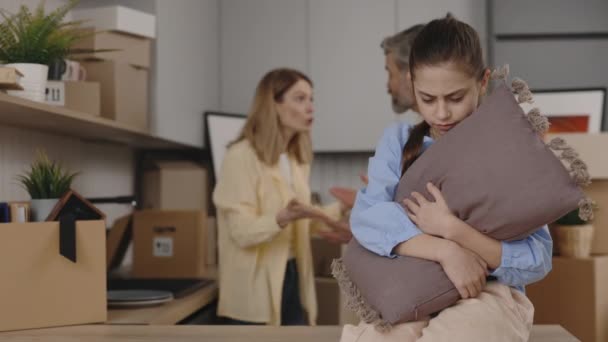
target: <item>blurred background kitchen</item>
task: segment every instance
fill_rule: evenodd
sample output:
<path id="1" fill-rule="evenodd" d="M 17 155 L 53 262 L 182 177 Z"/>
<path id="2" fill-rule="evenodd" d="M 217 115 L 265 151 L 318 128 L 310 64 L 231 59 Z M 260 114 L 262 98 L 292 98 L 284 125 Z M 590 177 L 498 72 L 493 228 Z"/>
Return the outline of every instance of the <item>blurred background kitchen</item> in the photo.
<path id="1" fill-rule="evenodd" d="M 312 132 L 314 159 L 310 185 L 319 203 L 333 202 L 330 187 L 359 188 L 367 163 L 384 128 L 396 120 L 417 121 L 415 113 L 396 115 L 391 107 L 381 41 L 386 36 L 450 13 L 478 30 L 488 66 L 510 65 L 511 75 L 524 78 L 554 116 L 554 133 L 573 134 L 568 138 L 588 162 L 594 183 L 588 190 L 599 206 L 593 226 L 593 239 L 579 236 L 565 242 L 566 250 L 586 239 L 589 246 L 554 259 L 554 271 L 542 283 L 528 287 L 528 294 L 536 305 L 536 323 L 560 324 L 583 341 L 608 341 L 608 218 L 603 206 L 608 206 L 608 161 L 604 152 L 608 146 L 606 96 L 608 81 L 608 3 L 604 0 L 569 1 L 565 0 L 379 0 L 82 0 L 65 15 L 65 20 L 87 20 L 81 25 L 97 32 L 73 46 L 87 52 L 66 56 L 66 62 L 50 66 L 43 98 L 35 99 L 9 92 L 0 96 L 0 201 L 19 217 L 19 203 L 28 204 L 32 196 L 15 177 L 29 171 L 40 149 L 69 172 L 78 172 L 71 187 L 104 213 L 108 230 L 107 267 L 111 278 L 133 275 L 143 278 L 176 280 L 157 288 L 174 289 L 174 301 L 163 305 L 177 305 L 181 314 L 163 322 L 162 305 L 146 317 L 110 307 L 108 319 L 121 323 L 212 323 L 217 288 L 212 286 L 217 262 L 214 211 L 210 198 L 218 163 L 212 150 L 214 133 L 204 124 L 218 118 L 218 134 L 233 134 L 227 114 L 246 115 L 257 83 L 267 71 L 281 66 L 304 71 L 314 82 L 315 120 Z M 319 307 L 319 324 L 338 325 L 353 321 L 353 315 L 346 310 L 328 267 L 332 259 L 339 256 L 342 246 L 315 239 L 313 246 Z M 160 233 L 152 228 L 160 223 L 188 227 L 187 237 L 173 237 L 170 243 L 158 237 Z M 23 4 L 34 10 L 39 0 L 0 0 L 0 9 L 16 14 Z M 70 3 L 66 0 L 46 0 L 45 9 L 51 11 Z M 175 293 L 188 288 L 198 296 L 195 300 Z M 138 209 L 155 209 L 131 216 Z M 142 247 L 131 245 L 138 237 Z M 162 253 L 170 255 L 157 264 Z"/>

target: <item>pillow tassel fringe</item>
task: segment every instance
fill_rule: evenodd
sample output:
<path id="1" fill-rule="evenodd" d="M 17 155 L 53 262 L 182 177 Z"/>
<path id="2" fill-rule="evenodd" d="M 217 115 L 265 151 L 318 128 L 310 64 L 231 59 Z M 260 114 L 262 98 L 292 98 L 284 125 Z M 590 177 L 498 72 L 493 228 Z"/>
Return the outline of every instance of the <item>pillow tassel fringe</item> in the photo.
<path id="1" fill-rule="evenodd" d="M 527 118 L 531 125 L 534 131 L 540 134 L 544 134 L 548 131 L 550 124 L 547 118 L 541 114 L 539 108 L 533 108 L 527 113 Z"/>
<path id="2" fill-rule="evenodd" d="M 579 218 L 580 218 L 584 221 L 588 221 L 592 220 L 594 216 L 594 212 L 593 212 L 595 205 L 596 205 L 594 201 L 587 197 L 585 197 L 579 201 Z"/>
<path id="3" fill-rule="evenodd" d="M 364 300 L 362 295 L 354 283 L 350 279 L 348 275 L 342 259 L 334 259 L 331 265 L 332 270 L 332 274 L 337 281 L 340 288 L 345 295 L 347 300 L 346 307 L 353 311 L 360 319 L 366 323 L 374 325 L 376 330 L 383 332 L 387 332 L 392 328 L 391 324 L 381 319 L 380 313 L 368 305 Z"/>
<path id="4" fill-rule="evenodd" d="M 570 175 L 577 185 L 582 186 L 586 186 L 591 183 L 589 175 L 586 164 L 582 160 L 577 158 L 570 163 Z"/>
<path id="5" fill-rule="evenodd" d="M 563 138 L 557 137 L 556 137 L 549 142 L 548 147 L 553 150 L 556 151 L 571 149 Z"/>
<path id="6" fill-rule="evenodd" d="M 491 79 L 507 81 L 506 80 L 509 74 L 509 66 L 510 65 L 506 64 L 505 65 L 492 71 L 491 75 Z"/>
<path id="7" fill-rule="evenodd" d="M 533 97 L 531 92 L 526 82 L 519 78 L 514 78 L 512 81 L 512 87 L 513 91 L 517 94 L 518 99 L 518 103 L 533 103 Z"/>
<path id="8" fill-rule="evenodd" d="M 557 152 L 561 152 L 558 157 L 559 159 L 564 160 L 569 167 L 569 173 L 573 181 L 580 186 L 586 186 L 591 184 L 590 177 L 587 166 L 584 161 L 580 159 L 579 155 L 573 148 L 569 146 L 563 138 L 558 137 L 551 140 L 547 145 L 551 149 Z"/>
<path id="9" fill-rule="evenodd" d="M 571 164 L 572 163 L 576 160 L 579 159 L 579 154 L 572 148 L 566 148 L 568 149 L 564 149 L 559 157 L 559 159 L 561 159 Z"/>

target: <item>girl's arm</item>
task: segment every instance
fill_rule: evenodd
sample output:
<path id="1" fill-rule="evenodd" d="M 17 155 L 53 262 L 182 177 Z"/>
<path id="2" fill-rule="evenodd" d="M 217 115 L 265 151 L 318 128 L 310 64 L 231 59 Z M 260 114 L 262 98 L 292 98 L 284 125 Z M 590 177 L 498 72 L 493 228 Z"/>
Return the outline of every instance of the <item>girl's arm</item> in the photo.
<path id="1" fill-rule="evenodd" d="M 522 287 L 540 280 L 544 278 L 552 269 L 552 258 L 553 242 L 547 226 L 546 225 L 524 240 L 506 242 L 502 242 L 502 248 L 501 265 L 491 273 L 502 283 L 509 286 Z"/>
<path id="2" fill-rule="evenodd" d="M 505 285 L 521 287 L 541 279 L 552 269 L 552 240 L 546 225 L 524 240 L 508 242 L 500 242 L 483 234 L 456 217 L 451 213 L 440 192 L 434 185 L 430 184 L 426 187 L 435 198 L 435 202 L 430 202 L 418 193 L 411 194 L 417 203 L 407 198 L 404 202 L 408 209 L 410 218 L 426 233 L 442 237 L 455 242 L 464 247 L 476 253 L 486 261 L 490 269 L 494 270 L 492 275 Z"/>
<path id="3" fill-rule="evenodd" d="M 401 176 L 400 167 L 403 147 L 408 138 L 409 132 L 409 126 L 405 124 L 396 124 L 387 128 L 377 146 L 374 156 L 369 160 L 368 169 L 369 182 L 367 187 L 360 190 L 357 194 L 356 200 L 350 216 L 350 225 L 353 234 L 360 244 L 369 250 L 382 256 L 394 257 L 393 249 L 400 243 L 408 240 L 422 233 L 410 219 L 404 209 L 400 204 L 393 201 L 395 192 Z"/>
<path id="4" fill-rule="evenodd" d="M 467 248 L 481 256 L 486 262 L 489 268 L 493 270 L 499 267 L 501 263 L 502 253 L 502 247 L 501 242 L 486 235 L 473 228 L 465 222 L 453 216 L 454 219 L 449 228 L 445 230 L 446 232 L 443 237 L 457 243 L 461 246 Z"/>
<path id="5" fill-rule="evenodd" d="M 508 242 L 500 242 L 481 233 L 462 221 L 458 220 L 460 222 L 453 226 L 453 231 L 444 237 L 474 251 L 484 258 L 488 262 L 488 266 L 493 270 L 492 274 L 502 283 L 509 286 L 522 287 L 544 278 L 552 268 L 552 254 L 553 244 L 547 226 L 542 227 L 526 239 Z"/>
<path id="6" fill-rule="evenodd" d="M 420 234 L 400 244 L 395 247 L 395 253 L 399 255 L 419 258 L 434 261 L 440 264 L 460 294 L 462 298 L 476 297 L 482 291 L 485 286 L 486 278 L 488 274 L 486 262 L 481 257 L 470 251 L 449 240 L 425 234 Z"/>

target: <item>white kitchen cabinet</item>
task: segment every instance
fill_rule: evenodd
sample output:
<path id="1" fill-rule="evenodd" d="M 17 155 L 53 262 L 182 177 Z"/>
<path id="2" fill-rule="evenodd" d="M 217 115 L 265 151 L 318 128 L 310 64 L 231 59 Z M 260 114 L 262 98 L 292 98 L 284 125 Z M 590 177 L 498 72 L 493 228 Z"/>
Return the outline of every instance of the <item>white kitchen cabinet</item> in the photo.
<path id="1" fill-rule="evenodd" d="M 221 84 L 220 107 L 222 111 L 237 113 L 247 113 L 254 94 L 256 85 L 266 72 L 276 67 L 292 67 L 308 73 L 307 42 L 307 0 L 301 0 L 220 0 L 220 49 L 221 53 L 220 66 Z"/>
<path id="2" fill-rule="evenodd" d="M 172 1 L 156 0 L 157 37 L 154 52 L 155 66 L 151 73 L 151 87 L 150 100 L 152 112 L 151 117 L 152 130 L 160 136 L 197 146 L 203 147 L 203 111 L 217 109 L 219 102 L 219 74 L 218 70 L 219 60 L 218 5 L 217 0 L 192 1 L 188 0 L 176 0 Z"/>
<path id="3" fill-rule="evenodd" d="M 383 38 L 409 26 L 443 16 L 449 11 L 478 30 L 485 45 L 485 2 L 481 0 L 383 0 L 379 1 L 359 0 L 220 0 L 220 109 L 227 112 L 246 113 L 252 100 L 257 82 L 270 69 L 283 66 L 296 68 L 308 74 L 314 83 L 315 103 L 316 110 L 313 131 L 313 143 L 315 152 L 335 152 L 372 151 L 382 133 L 383 129 L 396 120 L 386 88 L 387 76 L 384 67 L 384 55 L 380 45 Z M 402 118 L 412 121 L 412 115 Z"/>
<path id="4" fill-rule="evenodd" d="M 309 0 L 309 38 L 310 74 L 315 85 L 315 121 L 312 134 L 315 152 L 342 151 L 369 151 L 373 150 L 384 128 L 394 120 L 395 116 L 392 111 L 386 85 L 387 77 L 384 67 L 384 55 L 380 45 L 383 38 L 395 32 L 395 1 L 343 0 Z"/>

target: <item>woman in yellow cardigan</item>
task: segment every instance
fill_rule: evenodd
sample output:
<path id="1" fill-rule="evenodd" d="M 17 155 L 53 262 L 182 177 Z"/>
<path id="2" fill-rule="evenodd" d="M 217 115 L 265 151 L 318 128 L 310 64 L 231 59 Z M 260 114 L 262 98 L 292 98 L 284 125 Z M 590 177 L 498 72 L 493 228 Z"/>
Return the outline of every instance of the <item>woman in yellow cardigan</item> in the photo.
<path id="1" fill-rule="evenodd" d="M 225 317 L 230 324 L 314 325 L 317 317 L 317 308 L 310 238 L 312 231 L 327 229 L 327 225 L 338 225 L 343 209 L 338 203 L 322 208 L 311 207 L 309 179 L 312 156 L 310 133 L 313 121 L 313 106 L 312 83 L 306 75 L 291 69 L 278 69 L 268 72 L 259 83 L 246 123 L 238 139 L 230 145 L 225 155 L 213 197 L 218 217 L 219 289 L 218 316 Z"/>

